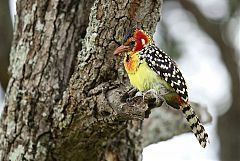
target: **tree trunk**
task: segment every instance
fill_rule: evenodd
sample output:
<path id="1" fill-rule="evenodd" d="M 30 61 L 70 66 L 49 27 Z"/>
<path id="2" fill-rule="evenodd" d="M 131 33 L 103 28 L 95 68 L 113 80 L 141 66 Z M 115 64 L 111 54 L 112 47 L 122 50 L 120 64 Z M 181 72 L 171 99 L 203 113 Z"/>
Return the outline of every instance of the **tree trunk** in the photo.
<path id="1" fill-rule="evenodd" d="M 144 118 L 144 113 L 147 109 L 145 104 L 135 101 L 139 104 L 128 109 L 121 105 L 120 97 L 129 87 L 128 82 L 121 66 L 120 60 L 113 57 L 113 49 L 119 44 L 126 29 L 131 26 L 140 26 L 152 34 L 160 16 L 161 0 L 141 1 L 131 0 L 126 2 L 120 1 L 85 0 L 53 1 L 30 1 L 22 0 L 17 2 L 17 15 L 15 23 L 13 42 L 10 57 L 10 70 L 11 78 L 8 85 L 5 100 L 5 105 L 0 124 L 0 160 L 5 161 L 11 160 L 16 161 L 29 160 L 40 161 L 44 160 L 51 161 L 55 160 L 60 161 L 78 161 L 85 160 L 114 161 L 129 160 L 134 161 L 141 160 L 142 143 L 141 139 L 141 122 Z M 136 118 L 141 121 L 130 121 Z"/>

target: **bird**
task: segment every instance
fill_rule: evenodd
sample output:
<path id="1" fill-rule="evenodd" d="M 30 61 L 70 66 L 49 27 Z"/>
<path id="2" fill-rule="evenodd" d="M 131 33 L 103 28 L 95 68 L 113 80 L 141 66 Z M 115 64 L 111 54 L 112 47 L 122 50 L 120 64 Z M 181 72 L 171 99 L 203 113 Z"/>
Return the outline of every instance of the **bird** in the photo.
<path id="1" fill-rule="evenodd" d="M 130 82 L 135 88 L 141 92 L 152 90 L 158 91 L 164 99 L 167 104 L 176 109 L 181 110 L 185 117 L 192 131 L 200 144 L 204 149 L 209 141 L 208 135 L 204 127 L 200 121 L 198 117 L 192 108 L 189 102 L 187 87 L 186 82 L 178 66 L 175 61 L 171 59 L 169 55 L 168 55 L 154 44 L 152 37 L 147 32 L 140 28 L 134 27 L 133 28 L 129 28 L 123 37 L 123 41 L 119 47 L 114 50 L 114 55 L 119 56 L 123 54 L 125 55 L 123 64 L 128 75 Z"/>

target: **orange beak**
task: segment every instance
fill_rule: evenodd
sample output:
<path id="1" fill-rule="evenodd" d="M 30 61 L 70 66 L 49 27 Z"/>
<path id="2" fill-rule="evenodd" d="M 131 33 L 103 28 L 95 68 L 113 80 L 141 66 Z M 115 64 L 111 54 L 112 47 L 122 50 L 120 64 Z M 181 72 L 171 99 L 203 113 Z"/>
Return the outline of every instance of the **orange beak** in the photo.
<path id="1" fill-rule="evenodd" d="M 123 45 L 119 46 L 119 47 L 115 49 L 114 54 L 115 55 L 119 55 L 124 52 L 131 51 L 131 50 L 130 46 L 126 46 Z"/>

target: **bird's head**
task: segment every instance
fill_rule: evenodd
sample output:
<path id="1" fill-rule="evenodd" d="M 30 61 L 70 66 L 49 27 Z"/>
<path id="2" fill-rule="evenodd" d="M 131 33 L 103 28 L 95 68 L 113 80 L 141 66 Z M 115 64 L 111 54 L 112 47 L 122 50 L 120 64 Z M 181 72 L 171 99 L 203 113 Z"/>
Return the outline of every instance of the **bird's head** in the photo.
<path id="1" fill-rule="evenodd" d="M 122 45 L 115 49 L 114 54 L 115 55 L 120 55 L 125 52 L 130 52 L 130 51 L 134 53 L 141 50 L 145 45 L 149 44 L 151 40 L 149 35 L 145 32 L 142 30 L 138 28 L 130 28 L 132 29 L 128 29 L 127 33 L 125 34 L 124 39 Z"/>

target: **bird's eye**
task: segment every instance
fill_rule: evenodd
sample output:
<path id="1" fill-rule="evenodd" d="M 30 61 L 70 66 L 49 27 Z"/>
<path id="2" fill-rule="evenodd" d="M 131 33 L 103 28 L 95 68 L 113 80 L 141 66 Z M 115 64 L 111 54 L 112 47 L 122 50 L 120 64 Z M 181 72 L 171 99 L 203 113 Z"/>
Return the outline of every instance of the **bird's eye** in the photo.
<path id="1" fill-rule="evenodd" d="M 135 41 L 133 39 L 131 42 L 130 40 L 129 46 L 132 48 L 134 48 L 135 44 Z"/>

